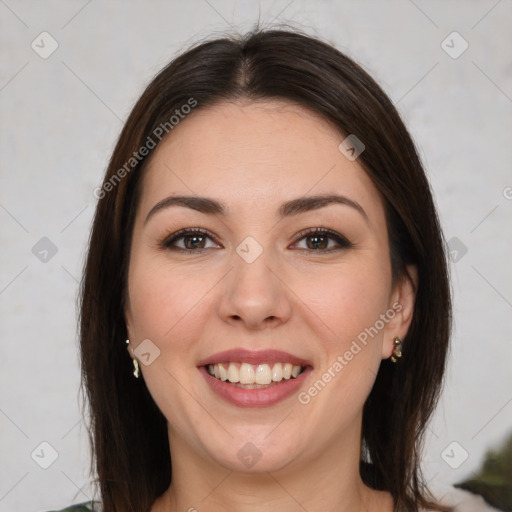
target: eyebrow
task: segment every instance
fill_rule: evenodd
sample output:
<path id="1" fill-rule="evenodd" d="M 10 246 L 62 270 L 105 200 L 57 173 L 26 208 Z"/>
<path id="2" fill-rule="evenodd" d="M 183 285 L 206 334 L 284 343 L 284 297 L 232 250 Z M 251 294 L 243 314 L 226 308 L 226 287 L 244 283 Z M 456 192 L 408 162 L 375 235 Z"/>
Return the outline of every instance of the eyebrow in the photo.
<path id="1" fill-rule="evenodd" d="M 332 204 L 340 204 L 350 207 L 355 210 L 368 222 L 367 214 L 360 204 L 353 200 L 341 195 L 332 194 L 330 195 L 320 195 L 300 197 L 286 202 L 281 205 L 278 211 L 279 218 L 282 218 L 307 212 L 320 209 Z M 223 203 L 213 199 L 205 197 L 193 196 L 170 196 L 160 201 L 152 207 L 145 219 L 144 224 L 146 224 L 151 217 L 161 210 L 174 206 L 179 206 L 189 208 L 205 214 L 225 216 L 230 210 Z"/>

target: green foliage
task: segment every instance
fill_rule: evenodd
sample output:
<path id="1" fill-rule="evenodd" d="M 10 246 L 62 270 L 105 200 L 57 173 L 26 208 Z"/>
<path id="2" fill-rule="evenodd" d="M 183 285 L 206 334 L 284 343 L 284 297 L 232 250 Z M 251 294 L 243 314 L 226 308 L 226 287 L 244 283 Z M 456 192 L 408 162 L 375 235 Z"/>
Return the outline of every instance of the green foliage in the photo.
<path id="1" fill-rule="evenodd" d="M 488 504 L 505 512 L 512 512 L 512 433 L 509 436 L 500 448 L 496 450 L 490 450 L 486 453 L 482 468 L 479 473 L 472 478 L 453 486 L 468 491 L 481 495 Z"/>

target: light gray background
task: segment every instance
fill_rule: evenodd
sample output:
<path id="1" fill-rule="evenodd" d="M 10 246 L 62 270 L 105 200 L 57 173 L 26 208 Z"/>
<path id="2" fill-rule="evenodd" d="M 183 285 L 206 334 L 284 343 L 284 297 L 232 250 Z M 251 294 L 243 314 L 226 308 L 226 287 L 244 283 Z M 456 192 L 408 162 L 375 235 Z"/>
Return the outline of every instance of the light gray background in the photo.
<path id="1" fill-rule="evenodd" d="M 232 26 L 248 30 L 259 16 L 263 22 L 290 22 L 331 42 L 364 65 L 382 85 L 401 112 L 420 149 L 431 180 L 447 240 L 457 237 L 468 252 L 451 264 L 455 304 L 455 331 L 445 390 L 425 446 L 425 474 L 441 496 L 449 484 L 462 480 L 478 469 L 485 450 L 501 441 L 512 426 L 511 346 L 512 280 L 512 193 L 511 154 L 512 128 L 511 1 L 333 1 L 307 2 L 302 0 L 250 1 L 213 0 L 173 1 L 32 1 L 0 0 L 0 111 L 1 118 L 0 259 L 0 451 L 0 510 L 13 512 L 47 510 L 89 499 L 87 435 L 82 425 L 78 397 L 79 374 L 75 302 L 85 246 L 96 201 L 91 191 L 99 185 L 121 125 L 145 85 L 170 59 L 194 41 Z M 43 30 L 49 32 L 60 46 L 49 58 L 43 59 L 30 46 Z M 470 46 L 455 60 L 440 45 L 455 30 Z M 48 237 L 58 250 L 45 264 L 31 250 L 42 237 Z M 44 440 L 54 447 L 59 456 L 46 471 L 33 460 L 50 462 L 50 449 L 39 446 Z M 465 449 L 470 457 L 454 470 L 446 461 L 461 462 Z M 460 50 L 462 41 L 450 38 L 446 44 Z M 458 445 L 443 459 L 442 452 L 455 440 Z"/>

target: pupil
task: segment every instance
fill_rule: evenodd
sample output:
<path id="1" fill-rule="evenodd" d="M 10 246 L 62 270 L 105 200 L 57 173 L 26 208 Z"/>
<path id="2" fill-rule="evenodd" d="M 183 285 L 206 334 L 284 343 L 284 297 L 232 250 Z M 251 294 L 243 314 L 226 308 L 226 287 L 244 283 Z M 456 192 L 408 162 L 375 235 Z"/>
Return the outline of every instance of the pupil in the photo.
<path id="1" fill-rule="evenodd" d="M 193 235 L 186 237 L 186 242 L 185 244 L 188 249 L 198 248 L 198 245 L 195 245 L 197 241 L 203 239 L 203 238 L 204 237 L 200 236 Z M 192 240 L 194 241 L 190 244 L 187 242 L 190 242 Z M 192 247 L 189 246 L 192 245 Z"/>
<path id="2" fill-rule="evenodd" d="M 313 248 L 323 248 L 321 249 L 325 248 L 325 243 L 326 237 L 320 236 L 313 236 L 309 237 L 313 242 Z M 319 243 L 321 246 L 321 247 L 318 246 L 320 245 L 315 245 Z"/>

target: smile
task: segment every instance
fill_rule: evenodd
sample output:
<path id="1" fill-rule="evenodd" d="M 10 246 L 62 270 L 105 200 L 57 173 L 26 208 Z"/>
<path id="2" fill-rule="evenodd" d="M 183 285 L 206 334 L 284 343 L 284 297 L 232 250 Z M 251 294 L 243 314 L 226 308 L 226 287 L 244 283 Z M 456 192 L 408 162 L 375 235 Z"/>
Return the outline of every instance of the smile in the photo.
<path id="1" fill-rule="evenodd" d="M 238 348 L 217 353 L 197 362 L 197 367 L 213 394 L 225 402 L 238 407 L 246 407 L 259 408 L 272 406 L 298 393 L 313 369 L 311 361 L 287 352 L 279 350 L 262 350 L 256 351 Z"/>
<path id="2" fill-rule="evenodd" d="M 266 363 L 255 365 L 244 362 L 239 363 L 235 362 L 230 362 L 226 363 L 210 364 L 206 368 L 209 374 L 222 381 L 231 383 L 247 389 L 261 389 L 280 382 L 284 380 L 294 379 L 300 375 L 305 368 L 300 365 L 295 365 L 291 363 L 282 363 L 278 362 L 271 364 Z"/>

